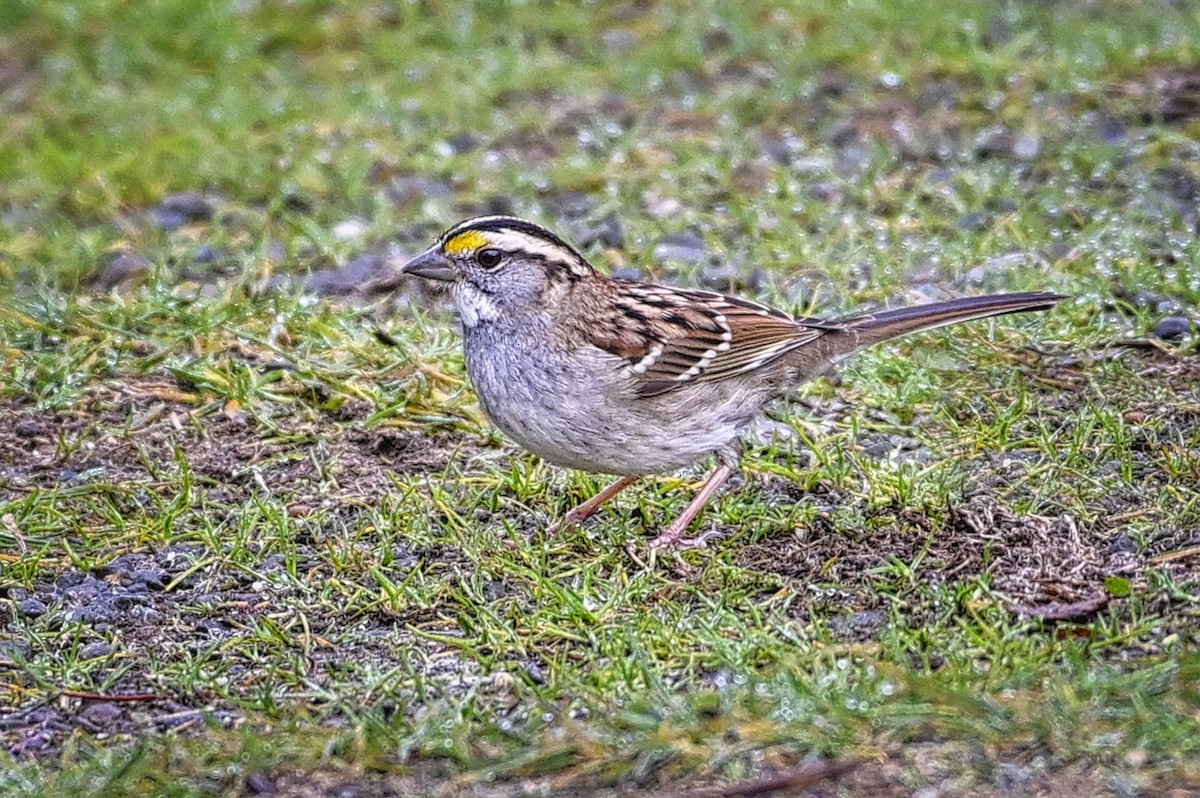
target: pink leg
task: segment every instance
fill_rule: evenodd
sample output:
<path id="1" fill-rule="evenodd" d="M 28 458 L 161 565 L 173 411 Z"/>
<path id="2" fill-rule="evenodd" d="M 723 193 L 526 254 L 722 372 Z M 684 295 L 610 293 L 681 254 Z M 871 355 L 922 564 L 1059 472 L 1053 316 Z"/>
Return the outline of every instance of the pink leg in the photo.
<path id="1" fill-rule="evenodd" d="M 555 534 L 564 527 L 579 523 L 587 519 L 600 509 L 603 505 L 619 493 L 638 481 L 639 477 L 625 476 L 607 487 L 588 500 L 569 511 L 560 522 L 554 524 L 546 531 L 550 535 Z"/>
<path id="2" fill-rule="evenodd" d="M 677 519 L 669 525 L 667 529 L 650 543 L 651 548 L 666 548 L 675 545 L 682 547 L 704 546 L 706 535 L 693 539 L 681 539 L 690 524 L 734 471 L 734 466 L 722 463 L 713 472 L 696 495 Z"/>

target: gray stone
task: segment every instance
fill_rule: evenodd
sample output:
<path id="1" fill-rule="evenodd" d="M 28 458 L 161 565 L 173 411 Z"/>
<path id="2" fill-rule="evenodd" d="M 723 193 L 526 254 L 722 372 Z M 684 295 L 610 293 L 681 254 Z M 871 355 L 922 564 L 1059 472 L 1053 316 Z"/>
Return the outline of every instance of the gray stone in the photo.
<path id="1" fill-rule="evenodd" d="M 1164 340 L 1176 340 L 1193 333 L 1195 329 L 1195 322 L 1185 317 L 1177 316 L 1168 316 L 1157 323 L 1153 330 L 1153 335 Z"/>

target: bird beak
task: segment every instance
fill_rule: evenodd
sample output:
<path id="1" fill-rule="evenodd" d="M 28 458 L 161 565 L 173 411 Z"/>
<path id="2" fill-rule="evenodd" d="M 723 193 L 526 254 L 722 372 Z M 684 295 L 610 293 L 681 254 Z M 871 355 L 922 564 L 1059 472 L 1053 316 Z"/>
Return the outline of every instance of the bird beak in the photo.
<path id="1" fill-rule="evenodd" d="M 423 278 L 443 282 L 454 282 L 457 278 L 456 271 L 452 262 L 442 253 L 438 247 L 434 247 L 417 256 L 402 267 L 401 273 L 413 275 Z"/>

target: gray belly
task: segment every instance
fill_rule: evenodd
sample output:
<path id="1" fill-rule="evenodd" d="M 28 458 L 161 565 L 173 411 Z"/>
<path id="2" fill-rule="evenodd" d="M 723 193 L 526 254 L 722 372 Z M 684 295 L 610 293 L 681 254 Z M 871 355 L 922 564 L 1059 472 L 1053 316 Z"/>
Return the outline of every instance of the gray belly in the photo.
<path id="1" fill-rule="evenodd" d="M 586 471 L 625 475 L 644 475 L 675 471 L 697 462 L 729 443 L 758 411 L 759 401 L 732 392 L 730 383 L 693 384 L 685 390 L 650 398 L 635 398 L 619 376 L 620 360 L 597 349 L 579 354 L 568 363 L 561 357 L 510 345 L 504 358 L 489 346 L 489 357 L 481 357 L 469 337 L 466 349 L 468 371 L 484 411 L 494 424 L 521 446 L 554 464 Z"/>

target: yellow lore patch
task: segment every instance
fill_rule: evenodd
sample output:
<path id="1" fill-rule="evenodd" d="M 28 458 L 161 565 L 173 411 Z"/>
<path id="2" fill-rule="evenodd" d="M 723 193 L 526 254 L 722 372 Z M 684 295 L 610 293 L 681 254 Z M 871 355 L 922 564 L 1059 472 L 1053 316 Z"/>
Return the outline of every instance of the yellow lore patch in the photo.
<path id="1" fill-rule="evenodd" d="M 487 238 L 481 233 L 477 231 L 467 231 L 457 235 L 446 242 L 443 247 L 444 251 L 450 254 L 459 254 L 481 248 L 487 244 Z"/>

